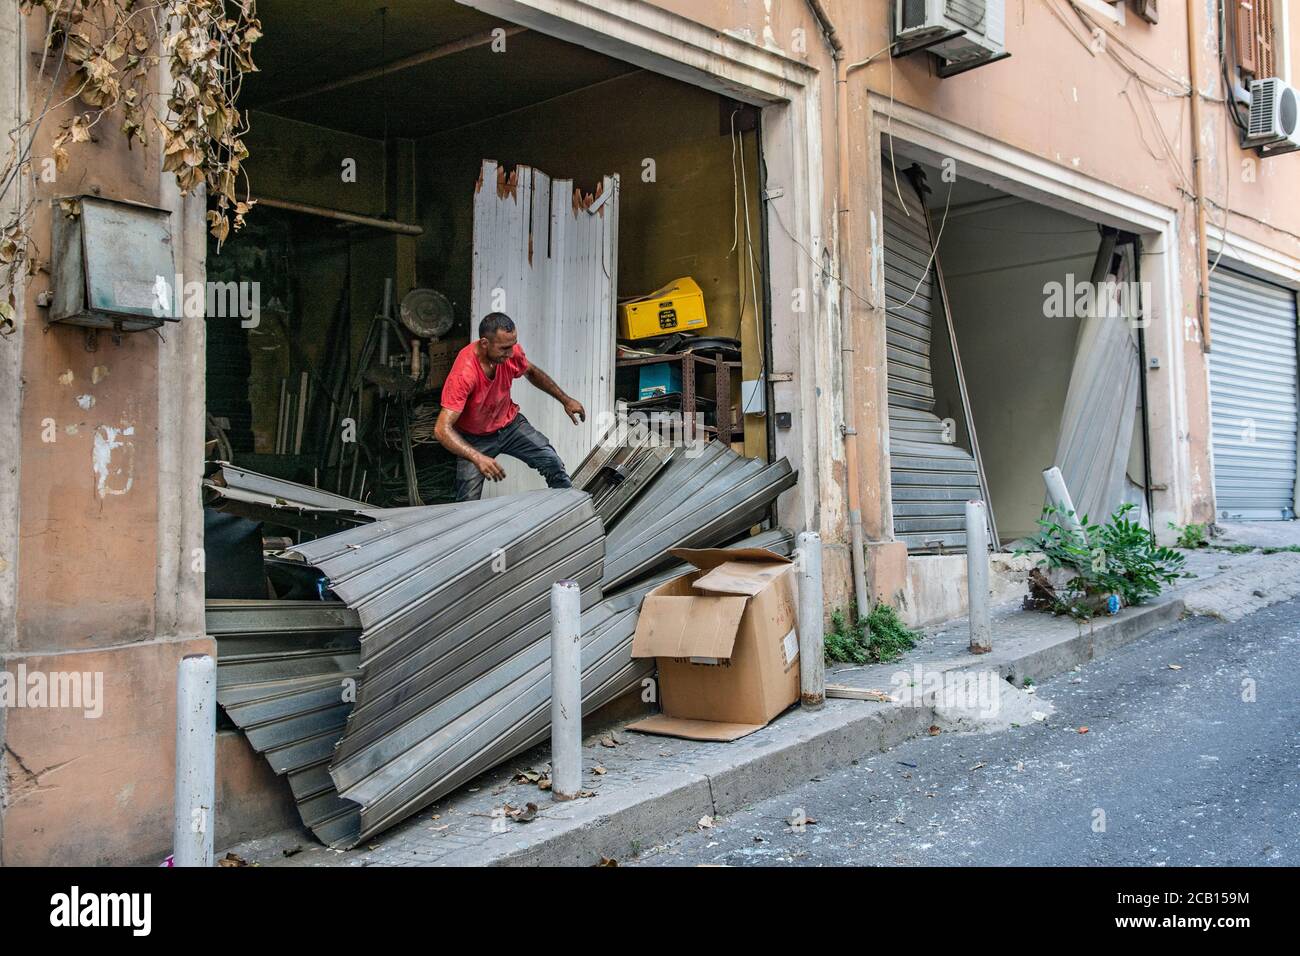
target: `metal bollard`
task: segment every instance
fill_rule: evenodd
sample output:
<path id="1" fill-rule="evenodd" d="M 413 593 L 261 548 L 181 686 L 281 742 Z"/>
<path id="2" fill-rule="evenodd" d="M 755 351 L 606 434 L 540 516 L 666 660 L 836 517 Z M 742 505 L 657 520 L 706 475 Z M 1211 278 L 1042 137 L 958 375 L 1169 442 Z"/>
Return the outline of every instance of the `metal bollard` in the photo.
<path id="1" fill-rule="evenodd" d="M 581 603 L 579 586 L 573 580 L 554 583 L 551 590 L 551 764 L 552 796 L 554 800 L 570 800 L 575 798 L 581 788 Z"/>
<path id="2" fill-rule="evenodd" d="M 991 630 L 989 611 L 989 576 L 988 529 L 984 501 L 971 500 L 966 502 L 965 515 L 965 526 L 968 570 L 969 648 L 972 653 L 980 654 L 992 651 Z"/>
<path id="3" fill-rule="evenodd" d="M 176 741 L 173 842 L 173 865 L 177 867 L 212 867 L 214 858 L 216 711 L 216 667 L 213 658 L 204 654 L 183 657 L 178 666 L 176 706 Z"/>
<path id="4" fill-rule="evenodd" d="M 1043 475 L 1049 500 L 1062 514 L 1063 522 L 1074 530 L 1079 531 L 1082 527 L 1079 517 L 1075 512 L 1075 508 L 1059 467 L 1053 466 L 1043 471 Z"/>
<path id="5" fill-rule="evenodd" d="M 822 585 L 822 548 L 820 536 L 815 532 L 802 532 L 796 537 L 800 564 L 798 620 L 798 636 L 800 667 L 801 699 L 802 706 L 812 709 L 821 708 L 825 699 L 824 624 L 824 597 Z M 859 614 L 865 614 L 868 609 L 859 609 Z"/>

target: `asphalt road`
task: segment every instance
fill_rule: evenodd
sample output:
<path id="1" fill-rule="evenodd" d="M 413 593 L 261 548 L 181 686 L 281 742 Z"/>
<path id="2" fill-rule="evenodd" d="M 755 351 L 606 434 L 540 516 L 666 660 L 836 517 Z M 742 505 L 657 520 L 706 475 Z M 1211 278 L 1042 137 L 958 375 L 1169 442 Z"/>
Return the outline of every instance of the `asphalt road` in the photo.
<path id="1" fill-rule="evenodd" d="M 1142 865 L 1300 865 L 1300 600 L 1267 608 L 1233 625 L 1203 618 L 1188 620 L 1039 686 L 1035 693 L 1057 709 L 1046 721 L 995 733 L 947 733 L 915 741 L 826 774 L 662 847 L 650 848 L 622 865 Z M 800 814 L 817 822 L 791 827 Z"/>

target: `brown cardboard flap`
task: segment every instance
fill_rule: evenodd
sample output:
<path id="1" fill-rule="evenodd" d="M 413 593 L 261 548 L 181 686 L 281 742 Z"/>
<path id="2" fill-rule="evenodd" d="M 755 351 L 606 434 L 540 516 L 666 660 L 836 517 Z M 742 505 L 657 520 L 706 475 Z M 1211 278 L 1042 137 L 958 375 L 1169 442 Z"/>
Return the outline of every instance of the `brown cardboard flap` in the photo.
<path id="1" fill-rule="evenodd" d="M 718 594 L 755 596 L 789 568 L 789 563 L 747 561 L 728 561 L 718 565 L 695 580 L 692 585 L 698 590 Z"/>
<path id="2" fill-rule="evenodd" d="M 727 658 L 731 656 L 738 630 L 748 599 L 744 597 L 720 596 L 677 596 L 652 594 L 644 598 L 633 641 L 631 657 L 696 657 Z"/>
<path id="3" fill-rule="evenodd" d="M 648 734 L 678 737 L 687 739 L 724 742 L 738 739 L 761 729 L 766 724 L 747 724 L 691 719 L 675 718 L 664 715 L 655 715 L 628 725 L 626 729 Z"/>
<path id="4" fill-rule="evenodd" d="M 773 551 L 761 548 L 706 549 L 674 548 L 669 553 L 701 570 L 709 571 L 721 564 L 733 561 L 753 561 L 767 563 L 792 564 L 791 560 Z"/>

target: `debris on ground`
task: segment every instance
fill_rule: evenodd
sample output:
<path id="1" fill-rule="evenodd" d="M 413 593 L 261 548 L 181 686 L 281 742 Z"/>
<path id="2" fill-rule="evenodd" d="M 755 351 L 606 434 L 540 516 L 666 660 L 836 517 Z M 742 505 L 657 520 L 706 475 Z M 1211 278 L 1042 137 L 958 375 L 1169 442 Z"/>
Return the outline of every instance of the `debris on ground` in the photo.
<path id="1" fill-rule="evenodd" d="M 521 808 L 515 807 L 510 804 L 505 804 L 503 808 L 505 815 L 515 822 L 522 823 L 532 822 L 538 816 L 538 805 L 529 801 L 525 806 Z"/>

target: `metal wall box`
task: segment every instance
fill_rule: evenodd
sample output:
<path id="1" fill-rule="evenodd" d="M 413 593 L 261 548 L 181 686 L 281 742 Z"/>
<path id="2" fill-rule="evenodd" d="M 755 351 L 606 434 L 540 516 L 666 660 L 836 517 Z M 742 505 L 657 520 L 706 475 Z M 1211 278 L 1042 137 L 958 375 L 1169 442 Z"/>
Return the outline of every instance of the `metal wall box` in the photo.
<path id="1" fill-rule="evenodd" d="M 168 211 L 143 205 L 108 200 L 90 195 L 59 200 L 55 208 L 52 263 L 53 297 L 49 321 L 120 331 L 136 331 L 157 328 L 167 321 L 177 321 L 174 258 Z"/>

